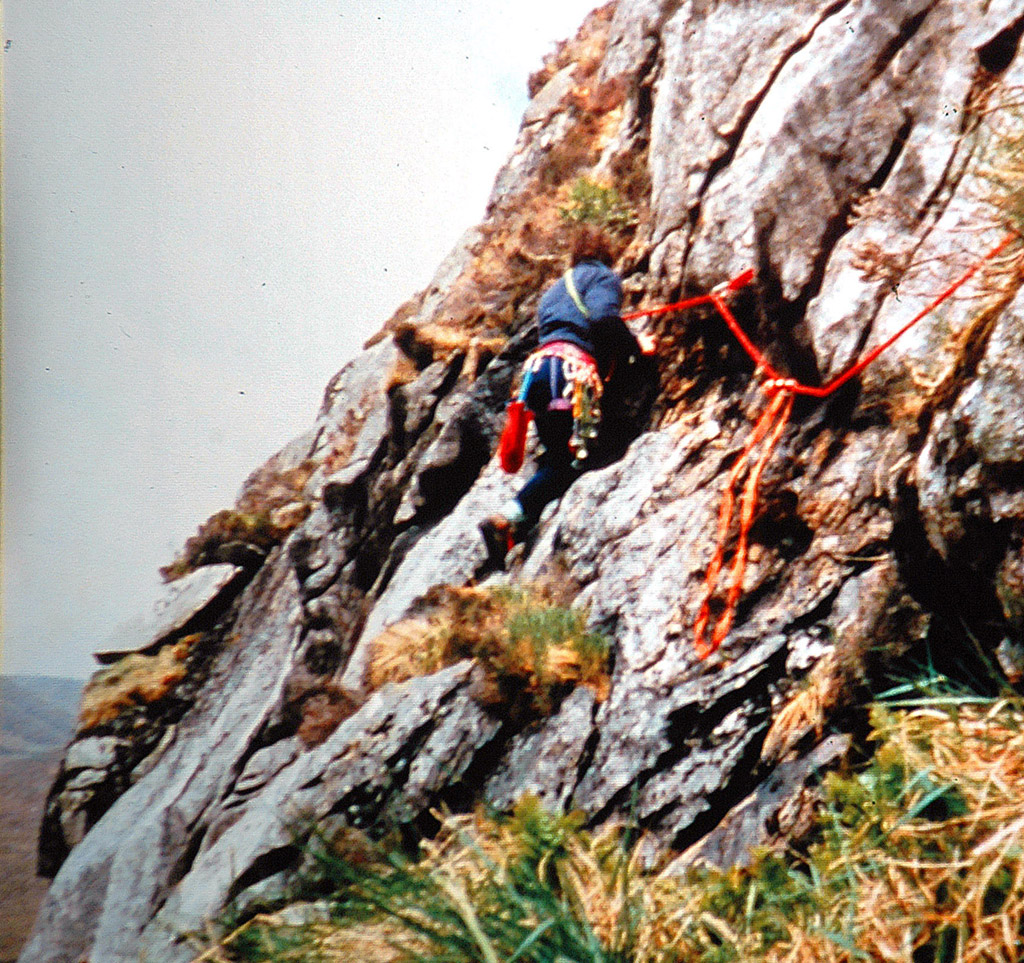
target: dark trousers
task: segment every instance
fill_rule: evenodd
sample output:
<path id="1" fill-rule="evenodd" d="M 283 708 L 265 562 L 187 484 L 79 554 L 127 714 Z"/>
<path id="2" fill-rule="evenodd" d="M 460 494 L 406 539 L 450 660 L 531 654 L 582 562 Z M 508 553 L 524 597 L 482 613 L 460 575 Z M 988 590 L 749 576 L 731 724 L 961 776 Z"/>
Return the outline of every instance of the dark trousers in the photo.
<path id="1" fill-rule="evenodd" d="M 532 410 L 539 440 L 543 448 L 538 458 L 536 472 L 519 493 L 517 499 L 525 515 L 524 526 L 529 529 L 537 523 L 546 505 L 563 494 L 580 473 L 572 464 L 574 456 L 569 447 L 573 426 L 572 406 L 561 396 L 566 383 L 560 359 L 553 357 L 544 359 L 531 378 L 526 397 L 526 404 Z"/>

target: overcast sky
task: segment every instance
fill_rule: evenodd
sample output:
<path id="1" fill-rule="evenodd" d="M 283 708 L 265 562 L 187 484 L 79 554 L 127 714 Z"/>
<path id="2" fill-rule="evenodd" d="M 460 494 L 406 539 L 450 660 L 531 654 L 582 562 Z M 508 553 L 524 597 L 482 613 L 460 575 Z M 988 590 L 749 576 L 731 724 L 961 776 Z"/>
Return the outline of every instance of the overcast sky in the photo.
<path id="1" fill-rule="evenodd" d="M 96 668 L 90 656 L 120 624 L 151 608 L 162 592 L 158 572 L 206 516 L 231 505 L 248 472 L 312 424 L 328 379 L 406 298 L 422 288 L 463 231 L 480 220 L 493 177 L 511 149 L 526 100 L 526 80 L 556 40 L 572 35 L 595 0 L 387 0 L 218 0 L 9 0 L 4 4 L 3 95 L 3 645 L 0 656 L 3 672 L 84 676 Z"/>

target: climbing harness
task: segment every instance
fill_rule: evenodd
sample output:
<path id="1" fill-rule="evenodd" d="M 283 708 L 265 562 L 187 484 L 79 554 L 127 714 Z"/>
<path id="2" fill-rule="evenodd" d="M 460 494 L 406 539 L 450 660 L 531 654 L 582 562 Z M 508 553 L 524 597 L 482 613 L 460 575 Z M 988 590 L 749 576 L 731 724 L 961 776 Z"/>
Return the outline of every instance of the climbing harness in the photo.
<path id="1" fill-rule="evenodd" d="M 564 341 L 555 341 L 542 346 L 530 354 L 524 365 L 522 383 L 518 396 L 508 404 L 506 422 L 499 444 L 499 453 L 502 466 L 507 473 L 515 473 L 521 468 L 524 456 L 526 435 L 531 414 L 526 402 L 530 386 L 546 359 L 553 358 L 559 360 L 564 386 L 558 390 L 558 372 L 554 365 L 547 366 L 550 385 L 548 411 L 571 411 L 574 424 L 568 445 L 573 455 L 572 467 L 581 470 L 589 454 L 588 446 L 597 436 L 601 416 L 600 401 L 603 391 L 603 384 L 594 358 L 575 344 Z M 563 276 L 567 292 L 581 314 L 589 321 L 592 317 L 576 286 L 573 269 L 569 268 Z"/>
<path id="2" fill-rule="evenodd" d="M 552 411 L 563 410 L 572 411 L 573 428 L 569 443 L 574 456 L 573 468 L 580 468 L 588 455 L 587 444 L 597 436 L 600 417 L 600 402 L 603 386 L 596 363 L 590 355 L 572 343 L 559 341 L 550 343 L 539 348 L 529 356 L 524 366 L 523 384 L 519 397 L 524 403 L 531 382 L 547 358 L 559 359 L 565 384 L 559 393 L 556 381 L 556 370 L 549 365 L 550 391 L 551 400 L 547 408 Z"/>
<path id="3" fill-rule="evenodd" d="M 705 575 L 703 600 L 694 625 L 694 646 L 699 659 L 704 659 L 718 648 L 730 630 L 741 594 L 748 557 L 749 533 L 756 515 L 760 479 L 772 453 L 781 438 L 797 395 L 821 399 L 829 396 L 864 370 L 906 332 L 951 296 L 986 263 L 1020 236 L 1012 231 L 944 291 L 890 337 L 823 386 L 809 386 L 781 374 L 771 365 L 742 329 L 725 301 L 725 296 L 740 289 L 753 280 L 754 272 L 749 270 L 706 294 L 672 304 L 622 315 L 624 320 L 679 311 L 705 303 L 711 303 L 757 367 L 754 373 L 766 376 L 760 386 L 767 402 L 743 448 L 729 472 L 718 517 L 715 549 Z M 706 638 L 717 581 L 725 560 L 726 547 L 736 508 L 736 487 L 747 465 L 749 469 L 739 499 L 738 535 L 732 559 L 724 604 L 713 628 L 710 640 Z"/>

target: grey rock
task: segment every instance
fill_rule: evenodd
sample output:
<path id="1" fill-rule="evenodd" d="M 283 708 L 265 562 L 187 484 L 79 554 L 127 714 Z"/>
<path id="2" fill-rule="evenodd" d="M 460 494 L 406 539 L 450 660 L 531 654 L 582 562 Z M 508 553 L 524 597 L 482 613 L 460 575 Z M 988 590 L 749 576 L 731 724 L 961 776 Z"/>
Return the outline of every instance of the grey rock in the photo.
<path id="1" fill-rule="evenodd" d="M 180 630 L 201 613 L 228 589 L 242 570 L 234 565 L 220 564 L 202 567 L 168 585 L 164 597 L 155 604 L 151 612 L 128 622 L 117 629 L 96 657 L 101 663 L 112 662 L 129 653 L 155 651 L 168 636 Z"/>
<path id="2" fill-rule="evenodd" d="M 1000 666 L 1009 681 L 1015 685 L 1024 679 L 1024 645 L 1004 637 L 995 651 Z"/>
<path id="3" fill-rule="evenodd" d="M 594 728 L 593 719 L 595 700 L 589 688 L 577 688 L 567 697 L 553 717 L 543 721 L 535 731 L 529 731 L 516 738 L 484 788 L 484 799 L 499 810 L 509 810 L 523 794 L 533 794 L 543 805 L 553 811 L 564 810 L 574 788 L 576 773 Z"/>
<path id="4" fill-rule="evenodd" d="M 953 410 L 953 417 L 959 430 L 977 453 L 981 463 L 986 466 L 1024 463 L 1024 406 L 1020 403 L 1024 395 L 1024 373 L 1019 360 L 1024 356 L 1024 292 L 1020 292 L 1000 316 L 978 369 L 978 376 L 964 391 Z"/>
<path id="5" fill-rule="evenodd" d="M 371 642 L 383 629 L 405 617 L 416 602 L 437 584 L 464 584 L 486 560 L 486 554 L 478 528 L 479 523 L 499 508 L 503 501 L 514 495 L 517 488 L 516 481 L 503 473 L 495 459 L 482 474 L 469 493 L 461 499 L 454 511 L 418 542 L 403 560 L 388 587 L 374 605 L 342 679 L 342 684 L 356 692 L 363 687 Z"/>
<path id="6" fill-rule="evenodd" d="M 107 778 L 106 770 L 88 769 L 81 769 L 69 777 L 65 785 L 65 794 L 61 794 L 69 801 L 77 796 L 76 790 L 82 790 L 103 783 Z"/>
<path id="7" fill-rule="evenodd" d="M 256 736 L 276 686 L 280 685 L 283 665 L 292 643 L 297 607 L 296 588 L 279 550 L 246 590 L 236 628 L 246 639 L 246 645 L 227 648 L 221 655 L 210 682 L 191 713 L 182 720 L 175 743 L 148 775 L 125 792 L 69 855 L 44 902 L 37 927 L 22 953 L 24 958 L 53 961 L 87 958 L 96 962 L 139 960 L 142 934 L 172 883 L 180 854 L 186 851 L 201 814 L 228 789 L 233 764 Z M 83 900 L 93 912 L 79 916 L 83 901 L 77 889 L 87 879 L 94 887 Z M 163 931 L 162 944 L 175 943 L 178 933 Z M 71 928 L 56 924 L 56 919 L 69 917 L 79 922 Z M 171 959 L 171 949 L 152 958 Z"/>
<path id="8" fill-rule="evenodd" d="M 791 802 L 822 769 L 833 765 L 847 754 L 851 745 L 850 737 L 844 735 L 829 737 L 806 756 L 780 764 L 768 779 L 761 784 L 755 793 L 734 807 L 716 828 L 663 870 L 666 875 L 673 875 L 696 863 L 704 863 L 723 869 L 748 863 L 753 848 L 768 844 L 772 837 L 771 827 L 785 805 Z"/>
<path id="9" fill-rule="evenodd" d="M 245 768 L 232 789 L 235 796 L 249 795 L 264 786 L 287 766 L 294 762 L 300 752 L 300 747 L 295 739 L 285 739 L 257 751 L 247 762 Z"/>
<path id="10" fill-rule="evenodd" d="M 112 764 L 116 759 L 118 747 L 124 744 L 122 739 L 111 736 L 94 736 L 77 740 L 71 744 L 65 756 L 64 763 L 65 771 L 70 772 L 80 769 L 104 769 Z"/>
<path id="11" fill-rule="evenodd" d="M 403 789 L 389 790 L 390 764 L 425 726 L 433 730 L 438 707 L 452 705 L 467 682 L 471 666 L 463 664 L 439 674 L 374 694 L 359 712 L 345 721 L 327 741 L 278 773 L 258 796 L 259 804 L 249 806 L 214 839 L 205 839 L 184 877 L 172 888 L 166 901 L 141 935 L 141 946 L 169 961 L 190 959 L 186 952 L 169 944 L 168 936 L 198 929 L 223 903 L 225 896 L 245 873 L 246 869 L 292 848 L 295 835 L 332 810 L 349 808 L 348 800 L 367 799 L 366 803 L 355 803 L 354 819 L 375 820 L 388 802 L 401 806 Z M 458 745 L 450 744 L 445 751 L 452 757 L 459 755 Z M 441 789 L 447 774 L 439 770 L 433 774 L 443 782 L 433 788 Z M 457 739 L 472 738 L 474 734 L 460 728 Z"/>
<path id="12" fill-rule="evenodd" d="M 574 85 L 573 75 L 576 69 L 575 64 L 571 64 L 557 73 L 549 80 L 528 105 L 522 119 L 523 126 L 546 122 L 551 119 L 552 115 L 563 106 L 562 102 Z"/>

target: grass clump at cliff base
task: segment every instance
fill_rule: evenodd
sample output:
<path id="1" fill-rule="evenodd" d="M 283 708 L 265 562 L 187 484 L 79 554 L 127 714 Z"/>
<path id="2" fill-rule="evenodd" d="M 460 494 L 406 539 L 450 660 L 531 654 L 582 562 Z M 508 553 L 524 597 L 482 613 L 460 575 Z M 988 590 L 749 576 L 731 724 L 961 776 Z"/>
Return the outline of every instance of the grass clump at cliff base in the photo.
<path id="1" fill-rule="evenodd" d="M 278 914 L 258 915 L 205 954 L 206 960 L 394 963 L 478 963 L 484 961 L 536 963 L 845 963 L 859 960 L 952 961 L 1017 961 L 1024 930 L 1024 705 L 1006 701 L 953 702 L 946 700 L 904 708 L 877 706 L 872 710 L 874 756 L 858 771 L 826 777 L 818 826 L 798 849 L 755 852 L 748 866 L 722 870 L 696 867 L 683 876 L 642 870 L 649 843 L 618 827 L 586 832 L 578 815 L 553 816 L 527 797 L 511 817 L 487 817 L 480 813 L 445 818 L 436 839 L 424 842 L 414 859 L 388 846 L 325 848 L 319 863 L 328 885 L 329 920 L 289 927 Z"/>

